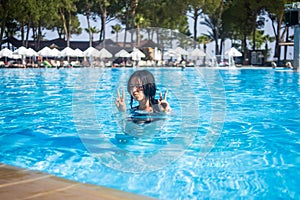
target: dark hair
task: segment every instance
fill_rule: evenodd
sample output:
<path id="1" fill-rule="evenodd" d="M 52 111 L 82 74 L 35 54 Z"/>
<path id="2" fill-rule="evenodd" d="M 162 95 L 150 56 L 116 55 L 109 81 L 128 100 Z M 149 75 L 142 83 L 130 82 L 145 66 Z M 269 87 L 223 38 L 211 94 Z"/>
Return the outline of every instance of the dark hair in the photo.
<path id="1" fill-rule="evenodd" d="M 155 81 L 154 77 L 152 73 L 146 70 L 137 70 L 131 75 L 128 81 L 127 89 L 130 94 L 130 83 L 134 77 L 140 80 L 141 80 L 145 97 L 149 99 L 150 105 L 152 105 L 157 104 L 157 100 L 155 100 L 156 89 Z M 131 95 L 131 97 L 130 105 L 132 109 L 133 98 Z"/>

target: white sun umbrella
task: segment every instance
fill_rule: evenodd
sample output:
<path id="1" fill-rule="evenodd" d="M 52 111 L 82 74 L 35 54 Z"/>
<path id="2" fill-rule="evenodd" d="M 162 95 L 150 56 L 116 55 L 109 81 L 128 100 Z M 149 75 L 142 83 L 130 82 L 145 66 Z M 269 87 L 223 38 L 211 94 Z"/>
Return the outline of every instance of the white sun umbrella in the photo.
<path id="1" fill-rule="evenodd" d="M 52 55 L 51 56 L 52 50 L 48 47 L 47 46 L 45 47 L 39 51 L 38 50 L 38 54 L 44 57 L 51 57 Z"/>
<path id="2" fill-rule="evenodd" d="M 126 50 L 123 49 L 121 50 L 115 54 L 115 58 L 116 57 L 126 58 L 131 57 L 131 53 L 130 55 Z"/>
<path id="3" fill-rule="evenodd" d="M 161 60 L 162 56 L 161 51 L 156 47 L 155 46 L 154 53 L 154 60 L 158 60 L 156 61 Z"/>
<path id="4" fill-rule="evenodd" d="M 230 50 L 225 51 L 225 55 L 227 55 L 233 57 L 241 57 L 242 55 L 242 53 L 237 50 L 237 49 L 233 47 L 229 49 Z"/>
<path id="5" fill-rule="evenodd" d="M 26 56 L 29 57 L 30 57 L 30 63 L 32 61 L 31 57 L 35 57 L 39 55 L 38 54 L 34 49 L 30 48 L 29 49 L 28 47 Z"/>
<path id="6" fill-rule="evenodd" d="M 164 52 L 164 56 L 169 57 L 179 57 L 180 55 L 178 52 L 173 49 L 169 49 L 165 54 Z"/>
<path id="7" fill-rule="evenodd" d="M 61 55 L 61 51 L 57 50 L 59 49 L 54 48 L 52 49 L 51 50 L 51 57 L 60 57 Z"/>
<path id="8" fill-rule="evenodd" d="M 64 48 L 60 53 L 60 55 L 63 57 L 76 57 L 76 53 L 72 48 L 68 47 Z"/>
<path id="9" fill-rule="evenodd" d="M 133 51 L 131 52 L 131 56 L 133 60 L 140 60 L 140 59 L 145 57 L 145 54 L 138 49 L 137 48 L 133 48 Z"/>
<path id="10" fill-rule="evenodd" d="M 178 48 L 174 49 L 174 51 L 181 55 L 188 55 L 188 52 L 184 49 L 180 47 L 176 47 Z"/>
<path id="11" fill-rule="evenodd" d="M 1 50 L 0 53 L 0 57 L 6 57 L 11 58 L 13 54 L 13 52 L 7 48 L 5 48 Z"/>
<path id="12" fill-rule="evenodd" d="M 11 57 L 13 59 L 21 59 L 22 57 L 22 56 L 18 54 L 14 54 L 14 52 Z"/>
<path id="13" fill-rule="evenodd" d="M 93 47 L 90 47 L 88 48 L 83 52 L 84 54 L 84 56 L 88 57 L 93 56 L 99 51 L 97 49 Z"/>
<path id="14" fill-rule="evenodd" d="M 180 61 L 181 59 L 181 55 L 173 49 L 170 49 L 162 55 L 164 55 L 164 58 L 168 58 L 166 59 L 171 58 L 176 58 L 176 60 Z"/>
<path id="15" fill-rule="evenodd" d="M 112 56 L 112 55 L 107 49 L 103 48 L 99 51 L 98 52 L 98 56 L 96 57 L 105 58 L 111 58 Z"/>
<path id="16" fill-rule="evenodd" d="M 84 57 L 84 55 L 83 51 L 82 51 L 78 48 L 77 48 L 74 50 L 76 54 L 76 57 Z"/>
<path id="17" fill-rule="evenodd" d="M 190 52 L 189 51 L 189 56 L 194 57 L 202 57 L 206 56 L 205 52 L 199 49 L 200 48 L 195 48 L 195 49 Z"/>
<path id="18" fill-rule="evenodd" d="M 22 63 L 25 63 L 25 60 L 27 52 L 27 48 L 26 48 L 23 46 L 20 47 L 13 52 L 12 58 L 15 59 L 22 59 Z"/>
<path id="19" fill-rule="evenodd" d="M 22 46 L 20 47 L 13 52 L 13 54 L 21 55 L 22 56 L 26 56 L 27 54 L 28 49 L 26 47 Z"/>
<path id="20" fill-rule="evenodd" d="M 38 54 L 36 51 L 31 48 L 29 48 L 28 47 L 26 56 L 30 57 L 35 56 L 39 55 Z"/>
<path id="21" fill-rule="evenodd" d="M 237 49 L 233 47 L 229 49 L 230 50 L 225 51 L 225 55 L 228 55 L 229 57 L 229 67 L 233 67 L 231 66 L 235 67 L 235 64 L 234 57 L 241 57 L 242 55 L 242 53 L 237 50 Z"/>

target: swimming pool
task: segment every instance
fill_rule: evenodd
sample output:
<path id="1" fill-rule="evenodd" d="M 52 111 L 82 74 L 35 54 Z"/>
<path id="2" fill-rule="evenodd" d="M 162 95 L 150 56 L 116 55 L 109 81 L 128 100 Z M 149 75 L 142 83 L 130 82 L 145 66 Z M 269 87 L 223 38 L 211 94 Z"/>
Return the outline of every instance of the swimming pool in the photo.
<path id="1" fill-rule="evenodd" d="M 48 172 L 68 179 L 110 187 L 163 199 L 237 199 L 241 198 L 288 199 L 295 199 L 299 198 L 300 162 L 300 75 L 291 71 L 268 69 L 246 69 L 224 70 L 187 68 L 183 70 L 179 68 L 148 68 L 155 76 L 159 91 L 169 90 L 168 100 L 173 108 L 173 114 L 150 124 L 129 124 L 129 133 L 124 135 L 124 119 L 114 108 L 115 89 L 125 87 L 127 79 L 134 69 L 130 68 L 89 69 L 0 69 L 0 98 L 1 104 L 0 129 L 1 139 L 0 162 L 11 165 Z"/>

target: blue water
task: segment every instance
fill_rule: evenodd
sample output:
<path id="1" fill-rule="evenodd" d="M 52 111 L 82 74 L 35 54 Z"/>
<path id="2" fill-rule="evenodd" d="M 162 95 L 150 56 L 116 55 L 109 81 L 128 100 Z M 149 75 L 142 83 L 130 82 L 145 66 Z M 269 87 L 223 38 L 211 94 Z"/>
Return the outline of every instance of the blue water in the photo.
<path id="1" fill-rule="evenodd" d="M 0 69 L 0 162 L 7 164 L 46 172 L 72 180 L 104 186 L 163 199 L 299 199 L 300 191 L 300 74 L 289 70 L 259 69 L 243 69 L 225 70 L 189 68 L 182 70 L 178 68 L 148 68 L 155 76 L 159 92 L 169 91 L 168 100 L 173 110 L 172 114 L 164 116 L 154 122 L 137 124 L 129 120 L 129 116 L 118 113 L 114 105 L 117 89 L 126 88 L 126 81 L 134 69 L 130 68 L 110 69 Z M 126 93 L 126 101 L 130 98 Z"/>

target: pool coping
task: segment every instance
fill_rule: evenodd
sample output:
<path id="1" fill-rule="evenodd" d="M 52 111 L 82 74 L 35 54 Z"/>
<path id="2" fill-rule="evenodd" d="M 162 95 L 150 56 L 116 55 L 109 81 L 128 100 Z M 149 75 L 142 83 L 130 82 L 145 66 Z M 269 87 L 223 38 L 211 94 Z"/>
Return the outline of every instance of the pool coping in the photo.
<path id="1" fill-rule="evenodd" d="M 0 163 L 0 199 L 11 199 L 9 200 L 18 199 L 36 199 L 51 200 L 55 199 L 57 200 L 61 199 L 66 200 L 70 199 L 75 200 L 79 199 L 92 200 L 96 199 L 111 200 L 123 199 L 125 200 L 129 199 L 146 200 L 155 198 L 135 194 L 115 189 L 90 184 L 86 184 L 73 181 L 65 179 L 49 174 L 37 171 L 30 170 L 7 165 Z"/>

